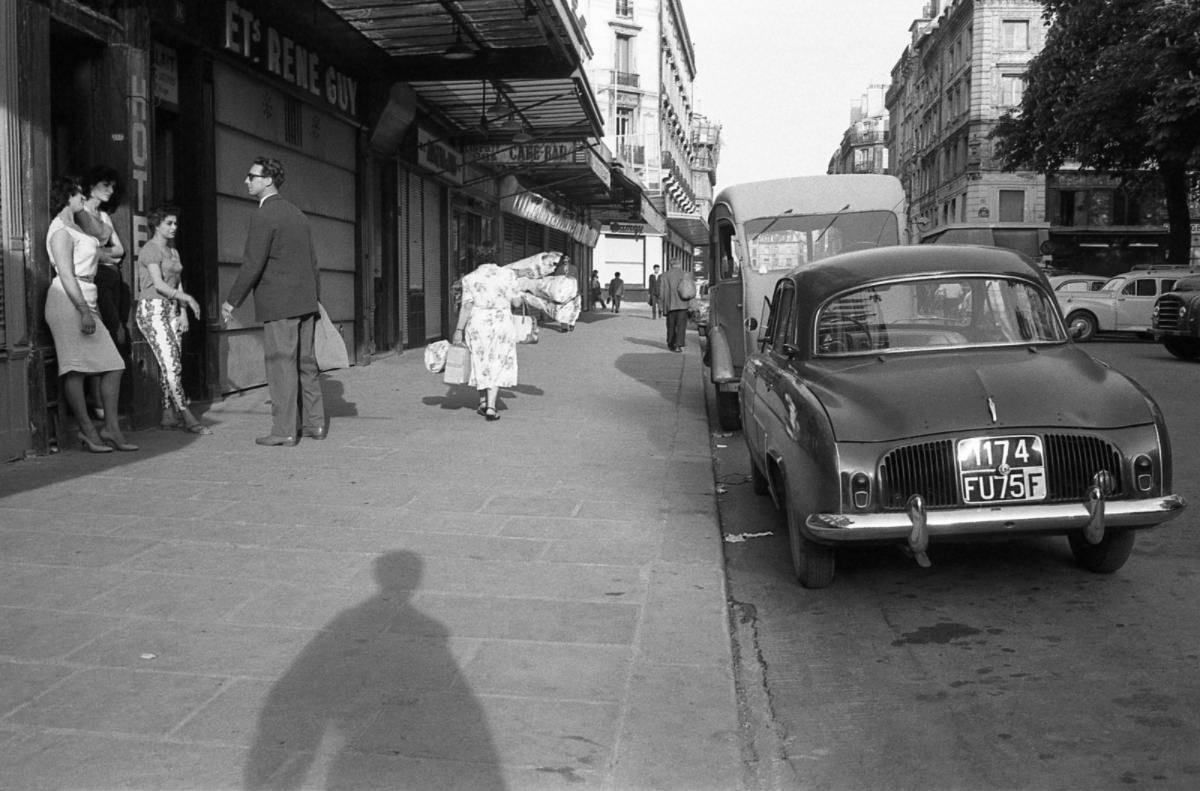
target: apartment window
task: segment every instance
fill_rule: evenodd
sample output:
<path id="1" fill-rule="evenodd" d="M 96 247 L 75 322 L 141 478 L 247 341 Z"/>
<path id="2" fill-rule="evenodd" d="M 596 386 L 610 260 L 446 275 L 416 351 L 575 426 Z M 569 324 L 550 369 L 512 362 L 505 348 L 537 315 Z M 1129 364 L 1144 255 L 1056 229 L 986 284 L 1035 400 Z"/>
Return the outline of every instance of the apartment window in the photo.
<path id="1" fill-rule="evenodd" d="M 633 39 L 631 35 L 616 34 L 615 61 L 615 70 L 621 74 L 631 74 L 634 72 L 633 57 Z"/>
<path id="2" fill-rule="evenodd" d="M 633 0 L 616 0 L 615 13 L 617 17 L 626 18 L 631 18 L 633 15 Z"/>
<path id="3" fill-rule="evenodd" d="M 999 104 L 1004 107 L 1015 107 L 1020 105 L 1022 100 L 1024 87 L 1024 79 L 1022 75 L 1012 74 L 1006 74 L 1001 76 L 1000 81 L 1000 99 Z"/>
<path id="4" fill-rule="evenodd" d="M 1029 20 L 1007 20 L 1002 22 L 1002 48 L 1009 50 L 1029 50 Z"/>
<path id="5" fill-rule="evenodd" d="M 1023 222 L 1025 218 L 1025 195 L 1023 190 L 999 190 L 999 222 Z"/>

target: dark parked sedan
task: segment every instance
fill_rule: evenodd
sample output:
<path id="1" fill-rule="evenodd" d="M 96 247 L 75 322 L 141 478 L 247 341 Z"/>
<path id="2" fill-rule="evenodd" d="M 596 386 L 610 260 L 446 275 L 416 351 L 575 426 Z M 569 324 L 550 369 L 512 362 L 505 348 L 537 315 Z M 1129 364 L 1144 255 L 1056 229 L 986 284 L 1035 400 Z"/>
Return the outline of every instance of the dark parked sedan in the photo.
<path id="1" fill-rule="evenodd" d="M 739 385 L 742 420 L 757 493 L 769 493 L 786 513 L 795 572 L 804 587 L 824 587 L 833 580 L 837 545 L 871 543 L 906 545 L 921 565 L 928 565 L 929 542 L 1039 534 L 1066 535 L 1079 566 L 1104 574 L 1119 569 L 1130 555 L 1137 529 L 1155 526 L 1180 514 L 1186 503 L 1172 491 L 1170 444 L 1160 409 L 1139 385 L 1095 359 L 1069 340 L 1046 277 L 1014 252 L 977 247 L 911 245 L 844 254 L 791 271 L 775 287 L 766 326 L 759 329 L 759 351 L 748 359 Z"/>

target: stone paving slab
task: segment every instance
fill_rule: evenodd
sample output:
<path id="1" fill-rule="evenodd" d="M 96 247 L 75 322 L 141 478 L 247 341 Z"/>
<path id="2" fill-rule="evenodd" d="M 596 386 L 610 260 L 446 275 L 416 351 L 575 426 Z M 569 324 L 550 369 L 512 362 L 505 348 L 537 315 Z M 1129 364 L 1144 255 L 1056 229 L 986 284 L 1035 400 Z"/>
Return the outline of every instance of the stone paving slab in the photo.
<path id="1" fill-rule="evenodd" d="M 665 350 L 663 325 L 635 304 L 621 314 L 586 314 L 574 333 L 543 332 L 540 344 L 520 347 L 521 386 L 501 392 L 502 421 L 489 424 L 474 414 L 475 394 L 425 371 L 420 349 L 323 376 L 330 418 L 329 440 L 265 449 L 251 441 L 270 426 L 265 389 L 238 394 L 201 410 L 213 436 L 149 430 L 132 435 L 141 451 L 96 456 L 73 449 L 0 467 L 0 789 L 136 789 L 562 789 L 721 791 L 740 788 L 742 776 L 722 559 L 698 343 L 681 356 Z"/>

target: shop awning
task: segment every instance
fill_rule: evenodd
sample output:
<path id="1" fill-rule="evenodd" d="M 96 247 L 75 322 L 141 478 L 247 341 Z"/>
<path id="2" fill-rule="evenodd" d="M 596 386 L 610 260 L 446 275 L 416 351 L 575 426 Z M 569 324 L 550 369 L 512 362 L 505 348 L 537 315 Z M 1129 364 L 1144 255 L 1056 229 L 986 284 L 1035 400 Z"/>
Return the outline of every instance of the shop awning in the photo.
<path id="1" fill-rule="evenodd" d="M 374 77 L 383 82 L 405 82 L 450 125 L 481 139 L 559 140 L 603 137 L 603 123 L 595 95 L 581 67 L 592 53 L 581 23 L 566 0 L 319 0 L 326 7 L 374 45 L 383 57 L 375 59 Z"/>
<path id="2" fill-rule="evenodd" d="M 599 138 L 603 136 L 603 123 L 594 93 L 581 70 L 564 77 L 549 79 L 532 79 L 436 80 L 409 82 L 413 91 L 435 110 L 440 121 L 463 131 L 463 140 L 481 143 L 495 141 L 532 143 Z"/>
<path id="3" fill-rule="evenodd" d="M 385 81 L 460 80 L 567 77 L 593 55 L 579 17 L 572 11 L 569 0 L 319 0 L 385 54 L 393 65 L 392 74 L 378 76 Z"/>

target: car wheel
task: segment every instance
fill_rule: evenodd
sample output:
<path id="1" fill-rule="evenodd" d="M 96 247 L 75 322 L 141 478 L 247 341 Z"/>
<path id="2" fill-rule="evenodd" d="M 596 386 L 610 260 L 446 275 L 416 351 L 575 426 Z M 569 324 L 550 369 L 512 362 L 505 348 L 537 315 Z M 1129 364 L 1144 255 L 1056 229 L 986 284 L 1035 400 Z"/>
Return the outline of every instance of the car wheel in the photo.
<path id="1" fill-rule="evenodd" d="M 817 589 L 829 586 L 833 582 L 835 571 L 835 557 L 833 548 L 813 542 L 802 534 L 800 527 L 803 516 L 796 513 L 790 503 L 785 503 L 789 533 L 790 548 L 795 575 L 800 585 L 808 589 Z"/>
<path id="2" fill-rule="evenodd" d="M 1090 314 L 1081 311 L 1070 314 L 1067 318 L 1067 322 L 1068 328 L 1074 336 L 1076 341 L 1085 342 L 1092 340 L 1097 332 L 1098 328 L 1096 319 Z"/>
<path id="3" fill-rule="evenodd" d="M 1163 338 L 1163 344 L 1167 351 L 1174 356 L 1180 359 L 1187 360 L 1194 360 L 1200 358 L 1200 340 L 1191 338 Z"/>
<path id="4" fill-rule="evenodd" d="M 1084 537 L 1081 531 L 1071 532 L 1068 537 L 1073 555 L 1077 564 L 1084 569 L 1098 573 L 1113 573 L 1123 566 L 1131 553 L 1136 537 L 1135 530 L 1129 530 L 1116 530 L 1107 532 L 1099 544 L 1090 544 Z"/>
<path id="5" fill-rule="evenodd" d="M 766 495 L 770 493 L 769 480 L 761 470 L 758 464 L 751 458 L 751 480 L 753 492 L 757 495 Z"/>
<path id="6" fill-rule="evenodd" d="M 738 392 L 724 391 L 717 389 L 716 394 L 716 399 L 718 422 L 723 431 L 736 431 L 742 427 Z"/>

